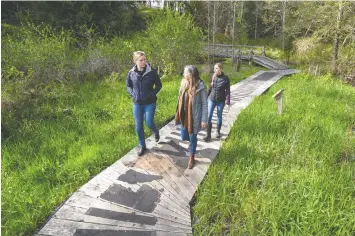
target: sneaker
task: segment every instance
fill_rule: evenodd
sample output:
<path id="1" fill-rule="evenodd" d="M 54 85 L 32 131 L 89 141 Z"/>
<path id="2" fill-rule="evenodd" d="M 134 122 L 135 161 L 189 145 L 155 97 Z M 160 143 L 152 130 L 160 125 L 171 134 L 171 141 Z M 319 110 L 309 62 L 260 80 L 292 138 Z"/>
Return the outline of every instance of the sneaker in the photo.
<path id="1" fill-rule="evenodd" d="M 145 146 L 144 147 L 140 147 L 140 148 L 137 153 L 139 155 L 137 156 L 142 156 L 146 150 L 147 150 Z"/>
<path id="2" fill-rule="evenodd" d="M 160 136 L 158 132 L 156 135 L 155 133 L 155 142 L 159 142 L 160 138 Z"/>

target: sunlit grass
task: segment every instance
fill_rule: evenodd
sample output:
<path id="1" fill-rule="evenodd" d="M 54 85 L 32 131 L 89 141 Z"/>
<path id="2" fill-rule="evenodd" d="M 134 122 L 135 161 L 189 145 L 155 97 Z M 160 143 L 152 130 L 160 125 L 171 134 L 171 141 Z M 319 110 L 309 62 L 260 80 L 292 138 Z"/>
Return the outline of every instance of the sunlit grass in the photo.
<path id="1" fill-rule="evenodd" d="M 282 79 L 263 95 L 255 99 L 252 104 L 241 113 L 233 127 L 216 160 L 209 170 L 207 178 L 198 190 L 196 203 L 193 208 L 194 216 L 194 231 L 196 235 L 352 235 L 355 231 L 355 127 L 355 89 L 327 76 L 314 78 L 302 74 Z M 284 112 L 282 116 L 277 115 L 277 107 L 271 96 L 281 88 L 285 88 Z"/>

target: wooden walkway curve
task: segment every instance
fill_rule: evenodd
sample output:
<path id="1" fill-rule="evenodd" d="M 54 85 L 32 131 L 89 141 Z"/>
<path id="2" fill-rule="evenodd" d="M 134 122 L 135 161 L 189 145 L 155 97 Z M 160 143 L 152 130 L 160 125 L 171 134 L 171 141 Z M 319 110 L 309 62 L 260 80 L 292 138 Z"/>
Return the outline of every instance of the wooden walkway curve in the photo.
<path id="1" fill-rule="evenodd" d="M 157 145 L 153 136 L 147 138 L 147 146 L 149 151 L 142 157 L 137 157 L 135 148 L 119 160 L 92 179 L 73 194 L 52 216 L 36 235 L 41 236 L 55 235 L 66 236 L 95 236 L 132 235 L 136 236 L 165 235 L 192 235 L 192 226 L 189 203 L 193 197 L 198 186 L 206 174 L 209 167 L 218 153 L 222 143 L 228 135 L 231 128 L 239 113 L 252 102 L 253 98 L 261 94 L 284 75 L 296 73 L 295 69 L 282 71 L 261 71 L 236 84 L 231 87 L 231 107 L 229 112 L 224 112 L 224 122 L 221 130 L 222 136 L 221 140 L 213 139 L 208 143 L 202 141 L 205 131 L 199 133 L 199 138 L 195 165 L 193 169 L 186 169 L 188 161 L 188 143 L 179 139 L 179 128 L 174 125 L 173 120 L 160 130 L 161 140 Z M 213 121 L 215 128 L 216 118 L 214 113 Z"/>

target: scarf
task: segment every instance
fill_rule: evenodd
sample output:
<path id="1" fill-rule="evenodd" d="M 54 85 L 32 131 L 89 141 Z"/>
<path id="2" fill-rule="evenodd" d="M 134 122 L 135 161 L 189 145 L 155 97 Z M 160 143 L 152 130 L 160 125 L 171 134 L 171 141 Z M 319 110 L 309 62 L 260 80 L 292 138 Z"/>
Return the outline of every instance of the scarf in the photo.
<path id="1" fill-rule="evenodd" d="M 189 95 L 187 91 L 186 91 L 182 93 L 182 94 L 179 98 L 179 100 L 175 117 L 176 122 L 181 123 L 186 130 L 187 130 L 189 134 L 193 133 L 193 129 L 192 110 L 192 106 L 193 96 Z"/>

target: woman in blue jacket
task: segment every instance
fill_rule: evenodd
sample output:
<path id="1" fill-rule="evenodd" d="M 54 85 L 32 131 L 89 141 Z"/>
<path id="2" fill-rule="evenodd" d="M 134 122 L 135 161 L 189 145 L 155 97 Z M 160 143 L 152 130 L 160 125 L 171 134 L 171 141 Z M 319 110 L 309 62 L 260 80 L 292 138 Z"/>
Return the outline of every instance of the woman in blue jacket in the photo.
<path id="1" fill-rule="evenodd" d="M 158 142 L 160 138 L 159 131 L 156 126 L 154 122 L 154 116 L 156 108 L 157 93 L 161 90 L 162 86 L 160 79 L 156 70 L 146 63 L 146 57 L 143 51 L 137 51 L 133 53 L 133 59 L 135 66 L 128 72 L 126 80 L 126 85 L 128 93 L 131 95 L 133 102 L 133 113 L 135 121 L 136 126 L 136 130 L 140 146 L 138 153 L 139 156 L 143 155 L 146 150 L 145 138 L 144 134 L 143 121 L 144 120 L 149 129 L 150 128 L 155 135 L 155 141 Z"/>

